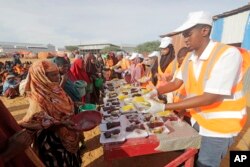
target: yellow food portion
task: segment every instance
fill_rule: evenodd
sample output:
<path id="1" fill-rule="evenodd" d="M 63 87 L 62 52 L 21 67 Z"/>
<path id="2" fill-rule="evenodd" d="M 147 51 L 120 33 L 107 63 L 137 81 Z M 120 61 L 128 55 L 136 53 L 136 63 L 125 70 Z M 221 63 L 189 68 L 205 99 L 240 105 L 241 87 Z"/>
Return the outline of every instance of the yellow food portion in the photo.
<path id="1" fill-rule="evenodd" d="M 145 76 L 143 77 L 138 80 L 139 82 L 144 83 L 148 81 L 149 79 L 150 78 Z"/>
<path id="2" fill-rule="evenodd" d="M 133 98 L 133 101 L 136 102 L 145 102 L 144 98 L 141 96 L 137 96 Z"/>
<path id="3" fill-rule="evenodd" d="M 173 112 L 169 110 L 165 110 L 167 111 L 158 112 L 157 115 L 158 116 L 168 116 Z"/>
<path id="4" fill-rule="evenodd" d="M 152 129 L 152 133 L 158 133 L 159 134 L 163 132 L 164 128 L 162 127 L 159 127 Z"/>
<path id="5" fill-rule="evenodd" d="M 123 100 L 129 96 L 125 95 L 119 95 L 118 98 L 119 100 Z"/>
<path id="6" fill-rule="evenodd" d="M 142 94 L 146 94 L 146 93 L 150 92 L 150 89 L 141 89 Z"/>
<path id="7" fill-rule="evenodd" d="M 122 87 L 125 89 L 130 89 L 131 87 L 131 85 L 127 84 Z"/>
<path id="8" fill-rule="evenodd" d="M 123 105 L 122 110 L 125 112 L 129 111 L 134 110 L 134 106 L 131 104 L 129 104 L 124 106 Z"/>

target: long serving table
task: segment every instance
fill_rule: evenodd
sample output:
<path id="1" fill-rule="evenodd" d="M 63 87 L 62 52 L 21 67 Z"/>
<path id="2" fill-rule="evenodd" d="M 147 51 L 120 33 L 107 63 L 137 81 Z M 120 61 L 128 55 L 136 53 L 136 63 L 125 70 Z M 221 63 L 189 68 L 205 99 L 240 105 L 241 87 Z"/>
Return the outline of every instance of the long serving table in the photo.
<path id="1" fill-rule="evenodd" d="M 168 120 L 165 124 L 168 129 L 169 129 L 169 133 L 151 134 L 147 137 L 137 138 L 128 138 L 122 142 L 113 142 L 103 143 L 104 153 L 104 158 L 107 163 L 111 166 L 113 160 L 121 158 L 139 156 L 157 153 L 181 150 L 187 150 L 174 160 L 167 165 L 168 167 L 177 166 L 185 162 L 185 166 L 189 167 L 193 166 L 194 160 L 194 156 L 197 152 L 200 145 L 201 138 L 197 132 L 188 124 L 182 121 L 172 121 Z"/>
<path id="2" fill-rule="evenodd" d="M 200 145 L 201 138 L 199 135 L 191 126 L 184 122 L 179 123 L 175 122 L 176 123 L 170 123 L 168 127 L 170 130 L 169 134 L 151 135 L 146 138 L 128 139 L 122 143 L 108 143 L 103 145 L 104 149 L 104 158 L 107 163 L 112 167 L 112 161 L 119 158 L 132 157 L 145 155 L 169 151 L 186 150 L 186 151 L 174 160 L 165 166 L 170 167 L 177 166 L 185 162 L 185 167 L 189 167 L 193 166 L 194 161 L 194 157 L 197 152 Z"/>

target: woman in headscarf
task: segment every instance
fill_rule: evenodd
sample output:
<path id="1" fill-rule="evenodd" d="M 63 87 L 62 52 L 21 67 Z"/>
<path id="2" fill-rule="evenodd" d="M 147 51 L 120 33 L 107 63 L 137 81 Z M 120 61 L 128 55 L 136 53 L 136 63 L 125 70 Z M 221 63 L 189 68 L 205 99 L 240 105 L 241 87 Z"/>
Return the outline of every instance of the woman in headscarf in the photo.
<path id="1" fill-rule="evenodd" d="M 168 82 L 172 80 L 175 72 L 178 67 L 177 59 L 175 56 L 175 52 L 174 48 L 172 44 L 172 38 L 168 37 L 164 37 L 166 38 L 162 38 L 160 46 L 161 52 L 160 60 L 158 56 L 158 59 L 155 63 L 152 69 L 152 75 L 153 73 L 152 81 L 154 85 L 156 85 L 157 88 L 164 87 Z M 167 102 L 171 103 L 173 100 L 173 95 L 171 91 L 170 93 L 164 94 L 159 96 L 159 99 L 163 100 L 165 103 Z M 157 72 L 157 73 L 155 72 L 156 70 Z"/>
<path id="2" fill-rule="evenodd" d="M 82 97 L 78 91 L 76 86 L 74 84 L 68 77 L 68 73 L 70 64 L 68 62 L 64 57 L 59 57 L 57 56 L 51 61 L 56 64 L 59 70 L 60 76 L 61 78 L 60 85 L 69 96 L 72 100 L 74 102 L 80 102 Z"/>
<path id="3" fill-rule="evenodd" d="M 144 75 L 144 70 L 141 60 L 141 58 L 140 58 L 138 53 L 133 53 L 131 57 L 130 56 L 131 63 L 130 70 L 131 78 L 130 83 L 136 83 L 140 84 L 139 82 L 139 78 L 140 80 Z"/>
<path id="4" fill-rule="evenodd" d="M 94 83 L 97 78 L 100 77 L 102 76 L 100 75 L 102 74 L 98 73 L 98 70 L 96 66 L 96 59 L 94 55 L 90 53 L 85 56 L 86 60 L 86 71 L 88 75 L 91 79 L 93 82 Z M 99 99 L 100 98 L 98 98 L 100 94 L 97 87 L 96 88 L 94 84 L 93 86 L 93 91 L 90 95 L 91 98 L 89 99 L 91 103 L 97 103 Z"/>
<path id="5" fill-rule="evenodd" d="M 63 91 L 59 84 L 60 80 L 59 70 L 55 64 L 47 60 L 43 60 L 35 62 L 30 68 L 29 71 L 29 76 L 28 81 L 26 87 L 26 91 L 29 91 L 30 106 L 26 114 L 21 123 L 22 126 L 29 129 L 39 130 L 36 135 L 34 146 L 43 162 L 45 165 L 50 167 L 57 166 L 79 167 L 81 165 L 81 161 L 79 149 L 79 133 L 75 131 L 69 119 L 74 113 L 74 105 L 72 101 L 68 95 Z"/>
<path id="6" fill-rule="evenodd" d="M 75 60 L 72 65 L 68 73 L 68 76 L 71 81 L 74 82 L 79 80 L 84 81 L 86 82 L 88 86 L 87 85 L 86 91 L 86 95 L 82 97 L 82 102 L 85 102 L 85 98 L 89 96 L 89 94 L 91 87 L 92 82 L 91 81 L 86 71 L 85 64 L 83 59 L 75 59 Z"/>
<path id="7" fill-rule="evenodd" d="M 166 37 L 162 39 L 160 47 L 161 49 L 161 55 L 159 59 L 159 56 L 157 62 L 156 60 L 151 70 L 153 77 L 152 76 L 152 81 L 154 84 L 155 85 L 157 84 L 158 80 L 162 80 L 164 77 L 165 76 L 170 76 L 174 74 L 175 70 L 174 71 L 174 66 L 178 67 L 177 66 L 177 61 L 175 58 L 175 53 L 171 38 L 167 37 Z"/>

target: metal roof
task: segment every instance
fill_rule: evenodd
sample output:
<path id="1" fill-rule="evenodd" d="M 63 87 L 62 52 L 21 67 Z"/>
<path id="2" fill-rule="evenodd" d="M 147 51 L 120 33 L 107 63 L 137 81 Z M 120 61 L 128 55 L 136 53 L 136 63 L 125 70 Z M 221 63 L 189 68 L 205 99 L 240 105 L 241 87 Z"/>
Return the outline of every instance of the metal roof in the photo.
<path id="1" fill-rule="evenodd" d="M 250 1 L 248 4 L 244 6 L 230 11 L 224 12 L 224 13 L 213 16 L 213 19 L 216 20 L 220 18 L 221 18 L 233 15 L 246 11 L 250 10 Z"/>

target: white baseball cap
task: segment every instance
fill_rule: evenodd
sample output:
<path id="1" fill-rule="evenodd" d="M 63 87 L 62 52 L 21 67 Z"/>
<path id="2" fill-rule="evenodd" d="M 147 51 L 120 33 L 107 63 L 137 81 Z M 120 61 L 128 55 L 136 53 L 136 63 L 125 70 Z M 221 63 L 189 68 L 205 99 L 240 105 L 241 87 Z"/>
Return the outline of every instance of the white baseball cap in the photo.
<path id="1" fill-rule="evenodd" d="M 143 54 L 140 54 L 139 52 L 138 57 L 143 59 L 144 59 L 144 58 Z"/>
<path id="2" fill-rule="evenodd" d="M 168 47 L 169 44 L 172 44 L 172 38 L 168 37 L 165 37 L 161 39 L 161 43 L 159 47 L 160 48 L 164 48 Z"/>
<path id="3" fill-rule="evenodd" d="M 131 58 L 130 56 L 129 60 L 132 60 L 140 56 L 139 55 L 139 54 L 135 52 L 133 54 L 132 52 Z"/>
<path id="4" fill-rule="evenodd" d="M 159 57 L 160 56 L 160 52 L 158 51 L 154 51 L 147 56 L 150 58 L 155 57 Z"/>
<path id="5" fill-rule="evenodd" d="M 202 11 L 195 11 L 197 12 L 193 12 L 189 13 L 188 18 L 182 25 L 173 31 L 173 33 L 181 33 L 186 30 L 193 27 L 194 26 L 198 24 L 202 24 L 211 25 L 211 27 L 213 22 L 212 15 L 210 13 Z"/>

